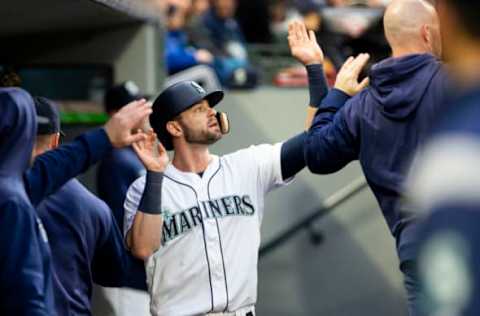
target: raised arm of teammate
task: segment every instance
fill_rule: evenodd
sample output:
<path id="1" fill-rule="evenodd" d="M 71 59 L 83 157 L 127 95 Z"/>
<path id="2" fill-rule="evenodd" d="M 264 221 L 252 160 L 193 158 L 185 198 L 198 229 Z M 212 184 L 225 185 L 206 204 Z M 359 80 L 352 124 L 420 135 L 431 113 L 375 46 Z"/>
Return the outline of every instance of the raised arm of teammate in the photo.
<path id="1" fill-rule="evenodd" d="M 288 40 L 292 56 L 305 66 L 307 70 L 309 82 L 309 89 L 310 99 L 309 106 L 307 110 L 307 115 L 305 127 L 308 130 L 315 114 L 322 101 L 328 92 L 328 86 L 325 78 L 323 66 L 324 60 L 324 54 L 316 39 L 315 31 L 307 31 L 305 24 L 298 21 L 296 21 L 289 24 L 288 36 Z"/>
<path id="2" fill-rule="evenodd" d="M 35 206 L 46 196 L 56 191 L 69 180 L 81 173 L 101 159 L 105 153 L 113 147 L 122 147 L 127 146 L 146 137 L 143 133 L 132 133 L 132 130 L 139 128 L 151 113 L 151 104 L 143 100 L 139 101 L 135 101 L 124 107 L 119 111 L 107 122 L 105 126 L 86 133 L 77 138 L 69 144 L 63 145 L 42 155 L 38 156 L 30 169 L 28 169 L 24 176 L 25 185 L 32 204 Z"/>
<path id="3" fill-rule="evenodd" d="M 307 117 L 305 123 L 306 130 L 309 130 L 316 115 L 325 100 L 330 103 L 331 99 L 336 103 L 342 103 L 342 105 L 352 96 L 359 92 L 368 85 L 368 77 L 358 84 L 358 77 L 361 71 L 368 59 L 368 55 L 361 55 L 356 58 L 349 58 L 338 74 L 334 89 L 329 93 L 323 70 L 324 55 L 322 49 L 318 43 L 314 32 L 306 29 L 305 24 L 298 22 L 293 22 L 289 25 L 288 34 L 288 42 L 292 56 L 304 65 L 307 69 L 309 85 L 310 101 L 307 111 Z M 281 156 L 282 175 L 283 179 L 289 179 L 302 170 L 306 165 L 304 157 L 304 146 L 306 138 L 306 133 L 302 133 L 284 142 L 282 147 Z"/>
<path id="4" fill-rule="evenodd" d="M 351 97 L 355 95 L 365 88 L 369 82 L 367 77 L 359 83 L 358 78 L 369 57 L 368 54 L 362 54 L 355 58 L 351 57 L 347 60 L 338 74 L 334 89 L 329 92 L 325 78 L 323 69 L 324 55 L 313 31 L 307 31 L 303 22 L 292 22 L 289 26 L 289 31 L 288 40 L 292 56 L 294 57 L 306 67 L 309 80 L 309 88 L 310 100 L 305 125 L 307 131 L 309 130 L 317 114 L 324 111 L 319 111 L 319 108 L 330 102 L 337 104 L 341 106 Z M 282 176 L 284 180 L 292 177 L 303 169 L 306 165 L 304 158 L 304 146 L 306 138 L 306 133 L 302 133 L 284 142 L 281 152 L 281 158 Z M 329 111 L 329 103 L 326 110 Z"/>
<path id="5" fill-rule="evenodd" d="M 145 188 L 133 222 L 132 228 L 128 232 L 126 238 L 127 247 L 130 249 L 133 255 L 143 260 L 148 259 L 154 252 L 160 248 L 161 242 L 163 222 L 161 197 L 163 178 L 163 174 L 169 162 L 169 158 L 166 150 L 160 142 L 157 142 L 157 136 L 153 131 L 149 131 L 147 139 L 134 143 L 133 147 L 135 151 L 147 170 L 146 181 Z"/>

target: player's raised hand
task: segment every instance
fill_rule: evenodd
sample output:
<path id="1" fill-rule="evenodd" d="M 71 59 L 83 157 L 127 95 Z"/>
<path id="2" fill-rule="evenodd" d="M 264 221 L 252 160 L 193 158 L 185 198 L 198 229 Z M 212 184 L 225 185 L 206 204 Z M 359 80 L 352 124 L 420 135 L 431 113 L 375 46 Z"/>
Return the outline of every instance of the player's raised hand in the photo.
<path id="1" fill-rule="evenodd" d="M 318 64 L 323 64 L 324 60 L 324 56 L 323 52 L 321 48 L 317 42 L 315 34 L 312 30 L 308 32 L 304 23 L 299 21 L 295 21 L 289 24 L 288 36 L 288 40 L 292 56 L 305 65 Z"/>
<path id="2" fill-rule="evenodd" d="M 140 160 L 141 160 L 147 170 L 157 172 L 164 172 L 169 162 L 169 158 L 166 150 L 162 144 L 157 140 L 157 135 L 152 131 L 154 130 L 150 130 L 146 133 L 140 131 L 138 132 L 146 134 L 146 137 L 132 144 L 133 147 Z"/>
<path id="3" fill-rule="evenodd" d="M 145 133 L 134 133 L 135 129 L 141 128 L 148 117 L 152 112 L 152 104 L 143 99 L 141 100 L 132 102 L 122 108 L 106 123 L 104 127 L 109 139 L 113 146 L 118 148 L 130 145 L 137 141 L 144 139 L 145 137 Z"/>
<path id="4" fill-rule="evenodd" d="M 351 96 L 355 95 L 368 86 L 369 82 L 369 77 L 366 78 L 360 82 L 358 82 L 360 73 L 367 63 L 370 57 L 369 54 L 361 54 L 356 57 L 349 57 L 340 70 L 337 76 L 335 84 L 335 88 L 338 89 Z"/>

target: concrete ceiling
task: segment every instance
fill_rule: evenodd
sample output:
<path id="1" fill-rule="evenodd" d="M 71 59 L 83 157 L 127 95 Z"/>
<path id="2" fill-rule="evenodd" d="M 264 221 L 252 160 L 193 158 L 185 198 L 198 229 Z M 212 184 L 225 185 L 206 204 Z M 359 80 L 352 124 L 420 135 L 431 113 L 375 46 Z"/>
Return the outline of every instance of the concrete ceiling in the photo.
<path id="1" fill-rule="evenodd" d="M 124 24 L 133 23 L 143 20 L 152 20 L 153 15 L 149 16 L 141 11 L 149 12 L 142 7 L 142 0 L 130 0 L 130 7 L 124 4 L 128 2 L 124 0 L 1 0 L 0 19 L 1 23 L 0 32 L 0 37 L 12 37 L 28 35 L 32 35 L 40 33 L 60 33 L 71 32 L 110 27 Z"/>

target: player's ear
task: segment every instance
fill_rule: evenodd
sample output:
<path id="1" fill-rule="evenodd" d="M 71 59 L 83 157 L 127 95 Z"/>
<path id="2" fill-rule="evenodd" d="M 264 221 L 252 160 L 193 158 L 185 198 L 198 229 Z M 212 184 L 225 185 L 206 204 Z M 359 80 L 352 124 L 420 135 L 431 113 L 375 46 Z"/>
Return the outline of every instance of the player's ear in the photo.
<path id="1" fill-rule="evenodd" d="M 169 134 L 173 136 L 174 137 L 179 137 L 183 135 L 183 130 L 181 126 L 178 122 L 174 121 L 171 121 L 167 122 L 166 128 Z"/>

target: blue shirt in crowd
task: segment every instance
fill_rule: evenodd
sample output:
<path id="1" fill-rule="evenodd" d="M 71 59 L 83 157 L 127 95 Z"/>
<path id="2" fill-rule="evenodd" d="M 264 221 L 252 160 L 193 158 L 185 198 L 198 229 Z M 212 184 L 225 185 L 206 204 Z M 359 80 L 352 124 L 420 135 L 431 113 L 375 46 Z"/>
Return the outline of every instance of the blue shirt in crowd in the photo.
<path id="1" fill-rule="evenodd" d="M 185 32 L 181 30 L 170 30 L 167 34 L 165 42 L 165 57 L 168 74 L 171 75 L 191 67 L 198 65 L 198 63 L 195 57 L 195 49 L 188 45 L 188 40 L 187 36 Z"/>

